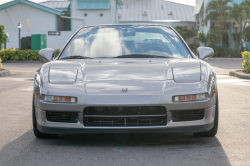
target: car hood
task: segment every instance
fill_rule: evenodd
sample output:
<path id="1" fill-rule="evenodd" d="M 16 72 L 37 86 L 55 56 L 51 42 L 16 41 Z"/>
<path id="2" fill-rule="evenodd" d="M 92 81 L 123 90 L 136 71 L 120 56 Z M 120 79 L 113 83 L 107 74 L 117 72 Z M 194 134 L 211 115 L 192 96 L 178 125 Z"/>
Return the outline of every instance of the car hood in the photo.
<path id="1" fill-rule="evenodd" d="M 50 64 L 50 74 L 49 78 L 51 83 L 60 83 L 60 81 L 63 83 L 71 83 L 78 80 L 79 81 L 89 82 L 92 81 L 125 81 L 130 80 L 157 81 L 161 81 L 169 79 L 173 80 L 175 74 L 177 82 L 183 78 L 192 80 L 194 78 L 185 75 L 185 71 L 190 70 L 193 74 L 195 71 L 200 80 L 200 64 L 199 60 L 193 59 L 166 59 L 160 58 L 159 59 L 148 60 L 150 59 L 99 59 L 68 60 L 61 60 L 55 61 Z"/>
<path id="2" fill-rule="evenodd" d="M 113 81 L 120 80 L 144 80 L 148 81 L 153 80 L 165 80 L 166 78 L 167 69 L 165 63 L 163 62 L 159 62 L 141 61 L 137 62 L 133 61 L 127 61 L 123 62 L 111 62 L 91 63 L 86 63 L 84 68 L 82 68 L 83 79 L 84 81 L 88 81 L 113 80 Z"/>

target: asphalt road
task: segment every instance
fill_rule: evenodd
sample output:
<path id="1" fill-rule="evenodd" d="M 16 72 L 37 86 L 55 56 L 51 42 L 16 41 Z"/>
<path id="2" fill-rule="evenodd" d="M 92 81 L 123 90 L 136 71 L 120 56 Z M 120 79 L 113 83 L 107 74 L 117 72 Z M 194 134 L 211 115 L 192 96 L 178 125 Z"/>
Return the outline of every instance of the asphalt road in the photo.
<path id="1" fill-rule="evenodd" d="M 199 165 L 218 166 L 233 165 L 246 166 L 250 166 L 250 103 L 249 99 L 250 91 L 250 80 L 243 80 L 228 76 L 228 72 L 233 69 L 240 69 L 240 60 L 233 61 L 207 61 L 216 69 L 218 76 L 218 86 L 220 107 L 219 120 L 219 131 L 215 138 L 197 138 L 190 134 L 90 134 L 62 135 L 55 139 L 36 139 L 33 134 L 31 116 L 32 83 L 33 73 L 43 64 L 39 63 L 4 63 L 4 67 L 11 70 L 12 75 L 7 77 L 0 77 L 0 165 L 22 165 L 29 166 L 58 165 L 62 166 L 67 165 L 159 165 L 201 166 Z"/>

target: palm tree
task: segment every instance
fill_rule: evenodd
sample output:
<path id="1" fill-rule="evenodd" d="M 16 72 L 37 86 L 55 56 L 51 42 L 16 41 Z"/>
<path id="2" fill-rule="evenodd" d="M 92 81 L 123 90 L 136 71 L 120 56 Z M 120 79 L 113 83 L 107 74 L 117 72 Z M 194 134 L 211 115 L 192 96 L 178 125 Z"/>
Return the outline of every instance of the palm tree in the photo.
<path id="1" fill-rule="evenodd" d="M 235 18 L 234 19 L 238 24 L 238 25 L 242 24 L 240 22 L 240 20 L 244 18 L 245 16 L 243 12 L 243 6 L 241 5 L 236 4 L 238 3 L 234 3 L 232 8 L 230 8 L 229 13 L 231 18 Z M 235 29 L 236 31 L 236 44 L 238 44 L 238 37 L 237 28 Z M 240 55 L 240 48 L 238 54 Z M 237 53 L 237 50 L 236 51 Z"/>
<path id="2" fill-rule="evenodd" d="M 175 26 L 175 30 L 181 35 L 184 40 L 186 40 L 190 38 L 193 38 L 196 34 L 196 33 L 199 31 L 192 27 L 181 26 L 177 26 L 176 28 Z"/>
<path id="3" fill-rule="evenodd" d="M 226 20 L 230 18 L 230 15 L 228 13 L 231 8 L 228 4 L 232 0 L 211 0 L 213 1 L 209 2 L 207 6 L 205 11 L 206 13 L 205 23 L 207 24 L 207 21 L 210 20 L 217 20 L 217 23 L 219 27 L 221 30 L 221 35 L 223 34 L 224 30 L 226 30 L 229 40 L 230 46 L 233 53 L 232 42 L 232 40 L 228 30 L 227 27 Z M 209 12 L 210 10 L 210 14 Z"/>
<path id="4" fill-rule="evenodd" d="M 198 40 L 197 39 L 201 42 L 204 43 L 204 46 L 208 46 L 206 45 L 211 44 L 218 43 L 220 40 L 218 32 L 219 33 L 218 31 L 212 31 L 210 30 L 207 34 L 207 35 L 203 32 L 198 32 L 196 36 L 195 35 L 194 40 Z"/>
<path id="5" fill-rule="evenodd" d="M 240 49 L 241 51 L 241 46 L 244 32 L 246 28 L 247 22 L 249 19 L 250 21 L 250 0 L 245 0 L 242 4 L 241 2 L 241 7 L 242 7 L 245 14 L 245 20 L 243 28 L 241 37 L 240 42 Z"/>
<path id="6" fill-rule="evenodd" d="M 197 39 L 201 42 L 205 44 L 204 45 L 206 48 L 208 41 L 209 43 L 209 38 L 207 33 L 207 35 L 203 32 L 198 32 L 196 36 L 195 35 L 194 40 L 198 40 Z"/>

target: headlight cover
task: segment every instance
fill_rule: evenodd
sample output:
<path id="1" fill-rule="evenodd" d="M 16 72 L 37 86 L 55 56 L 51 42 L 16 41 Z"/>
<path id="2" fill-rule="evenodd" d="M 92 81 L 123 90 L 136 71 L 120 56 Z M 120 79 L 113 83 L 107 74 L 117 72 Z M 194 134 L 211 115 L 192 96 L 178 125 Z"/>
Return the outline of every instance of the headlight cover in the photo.
<path id="1" fill-rule="evenodd" d="M 174 96 L 174 102 L 183 102 L 194 101 L 205 100 L 206 98 L 205 92 L 204 94 L 198 94 L 190 95 L 186 95 Z"/>
<path id="2" fill-rule="evenodd" d="M 173 71 L 174 81 L 178 83 L 190 83 L 197 82 L 201 81 L 200 66 L 196 66 L 192 67 L 173 67 L 172 69 Z"/>
<path id="3" fill-rule="evenodd" d="M 72 69 L 68 68 L 70 69 L 55 68 L 51 68 L 49 74 L 49 82 L 52 84 L 74 84 L 76 82 L 76 78 L 78 70 L 79 69 Z"/>

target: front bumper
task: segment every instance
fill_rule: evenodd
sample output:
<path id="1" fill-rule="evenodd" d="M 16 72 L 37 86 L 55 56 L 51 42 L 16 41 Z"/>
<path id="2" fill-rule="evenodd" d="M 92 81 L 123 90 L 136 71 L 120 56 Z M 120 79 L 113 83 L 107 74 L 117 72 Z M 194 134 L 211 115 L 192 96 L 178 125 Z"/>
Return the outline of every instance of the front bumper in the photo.
<path id="1" fill-rule="evenodd" d="M 37 122 L 37 126 L 40 131 L 44 133 L 53 134 L 60 134 L 83 133 L 172 133 L 176 132 L 185 133 L 192 133 L 209 131 L 214 125 L 215 111 L 216 106 L 212 106 L 204 111 L 204 118 L 200 120 L 191 121 L 173 122 L 172 117 L 172 112 L 175 110 L 167 111 L 167 125 L 163 126 L 147 126 L 125 127 L 92 127 L 84 126 L 83 121 L 79 120 L 83 118 L 83 113 L 81 112 L 78 113 L 79 121 L 76 123 L 71 123 L 53 122 L 47 121 L 46 116 L 46 111 L 41 110 L 36 107 L 35 109 L 36 113 Z"/>

